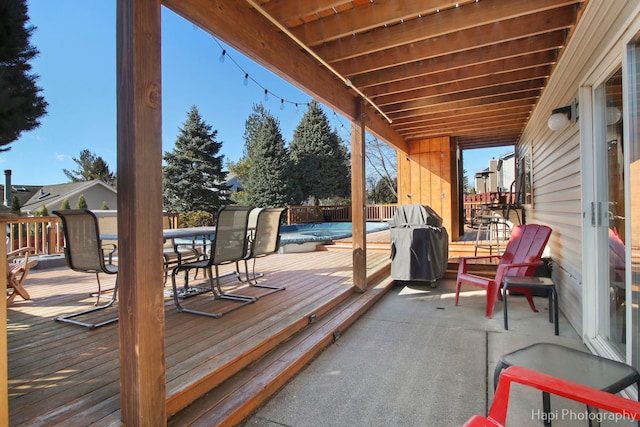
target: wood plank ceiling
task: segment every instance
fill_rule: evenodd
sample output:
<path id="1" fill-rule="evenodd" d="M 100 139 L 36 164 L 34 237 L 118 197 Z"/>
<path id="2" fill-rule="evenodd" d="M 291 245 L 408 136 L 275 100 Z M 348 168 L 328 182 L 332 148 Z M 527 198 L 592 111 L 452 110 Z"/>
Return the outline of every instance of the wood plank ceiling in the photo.
<path id="1" fill-rule="evenodd" d="M 246 0 L 274 30 L 285 35 L 297 50 L 317 63 L 317 73 L 328 73 L 355 97 L 367 96 L 373 111 L 387 125 L 407 142 L 433 137 L 451 136 L 465 149 L 516 144 L 588 0 L 536 0 L 516 1 L 494 0 L 426 0 L 416 1 L 382 0 Z M 253 58 L 257 49 L 243 49 L 244 45 L 227 32 L 228 42 Z M 254 59 L 277 72 L 281 67 L 264 56 Z M 216 25 L 203 19 L 204 27 L 216 34 Z M 286 70 L 279 74 L 297 82 L 296 74 Z M 182 0 L 164 0 L 171 5 L 186 2 Z M 321 95 L 331 105 L 331 92 Z M 298 85 L 307 89 L 303 77 L 299 77 Z M 205 1 L 185 0 L 194 5 Z M 198 16 L 192 11 L 185 16 Z M 219 10 L 224 1 L 217 1 Z"/>

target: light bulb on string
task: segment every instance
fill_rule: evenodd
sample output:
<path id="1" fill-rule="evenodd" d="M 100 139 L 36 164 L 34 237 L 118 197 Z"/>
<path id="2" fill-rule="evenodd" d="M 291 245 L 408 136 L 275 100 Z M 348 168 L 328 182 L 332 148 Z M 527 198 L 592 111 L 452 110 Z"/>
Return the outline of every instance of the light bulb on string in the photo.
<path id="1" fill-rule="evenodd" d="M 267 101 L 268 101 L 268 91 L 266 88 L 264 91 L 264 100 Z"/>
<path id="2" fill-rule="evenodd" d="M 219 58 L 219 60 L 222 64 L 225 60 L 226 50 L 223 49 L 221 54 Z"/>
<path id="3" fill-rule="evenodd" d="M 243 81 L 243 85 L 246 86 L 248 85 L 248 81 L 249 75 L 248 73 L 245 73 L 245 76 Z"/>
<path id="4" fill-rule="evenodd" d="M 295 108 L 296 114 L 299 110 L 298 109 L 298 103 L 295 103 Z"/>
<path id="5" fill-rule="evenodd" d="M 281 99 L 280 110 L 284 110 L 284 99 Z"/>

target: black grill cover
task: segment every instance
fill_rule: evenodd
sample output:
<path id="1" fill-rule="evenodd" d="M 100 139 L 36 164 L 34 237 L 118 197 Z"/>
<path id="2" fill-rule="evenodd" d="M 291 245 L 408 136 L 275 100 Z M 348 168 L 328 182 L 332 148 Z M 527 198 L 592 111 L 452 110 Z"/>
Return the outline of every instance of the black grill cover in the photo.
<path id="1" fill-rule="evenodd" d="M 390 224 L 391 242 L 391 276 L 393 280 L 410 281 L 427 281 L 432 282 L 444 276 L 448 261 L 448 233 L 442 225 L 442 219 L 430 206 L 413 204 L 399 206 Z"/>

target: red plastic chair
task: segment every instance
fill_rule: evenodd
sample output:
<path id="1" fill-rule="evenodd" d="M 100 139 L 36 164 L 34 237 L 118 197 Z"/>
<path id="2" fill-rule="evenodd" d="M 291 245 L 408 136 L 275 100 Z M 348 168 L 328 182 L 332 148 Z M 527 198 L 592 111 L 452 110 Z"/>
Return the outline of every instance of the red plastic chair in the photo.
<path id="1" fill-rule="evenodd" d="M 541 257 L 552 231 L 550 227 L 536 224 L 527 224 L 514 227 L 504 253 L 500 255 L 465 257 L 460 258 L 456 287 L 455 303 L 457 307 L 459 300 L 459 296 L 462 282 L 487 289 L 486 302 L 486 318 L 492 317 L 496 301 L 499 295 L 504 276 L 529 276 L 533 275 L 537 267 L 543 264 Z M 486 260 L 495 259 L 499 260 L 495 277 L 493 279 L 472 274 L 468 272 L 469 265 L 480 259 Z M 523 293 L 526 297 L 533 311 L 537 312 L 530 289 L 512 289 L 515 291 Z"/>
<path id="2" fill-rule="evenodd" d="M 507 415 L 510 390 L 511 383 L 519 383 L 549 393 L 586 404 L 590 407 L 598 408 L 636 420 L 640 420 L 640 403 L 620 396 L 589 387 L 518 366 L 512 366 L 502 372 L 494 398 L 487 417 L 476 415 L 469 419 L 463 426 L 468 427 L 505 426 Z"/>

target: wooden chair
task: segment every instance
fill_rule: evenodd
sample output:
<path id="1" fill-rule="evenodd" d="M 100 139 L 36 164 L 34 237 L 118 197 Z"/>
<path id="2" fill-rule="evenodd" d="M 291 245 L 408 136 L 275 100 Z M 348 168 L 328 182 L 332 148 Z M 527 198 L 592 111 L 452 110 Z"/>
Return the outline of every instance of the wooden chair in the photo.
<path id="1" fill-rule="evenodd" d="M 101 294 L 101 286 L 99 278 L 99 273 L 112 274 L 117 274 L 119 268 L 114 264 L 106 264 L 96 216 L 88 209 L 73 209 L 69 210 L 53 211 L 54 214 L 61 218 L 65 242 L 64 252 L 66 261 L 69 268 L 75 271 L 95 274 L 98 284 L 98 289 L 96 296 L 95 308 L 90 309 L 67 315 L 56 317 L 55 320 L 90 328 L 96 328 L 118 321 L 117 317 L 94 323 L 80 321 L 73 318 L 111 307 L 116 302 L 118 282 L 117 275 L 111 298 L 106 304 L 99 305 Z"/>
<path id="2" fill-rule="evenodd" d="M 11 305 L 17 295 L 25 300 L 29 300 L 30 296 L 26 289 L 23 286 L 28 274 L 29 270 L 39 263 L 36 259 L 30 259 L 30 255 L 35 253 L 35 249 L 32 247 L 24 247 L 7 253 L 8 268 L 7 269 L 7 305 Z"/>
<path id="3" fill-rule="evenodd" d="M 492 318 L 496 300 L 499 296 L 503 278 L 507 276 L 530 276 L 534 274 L 536 268 L 543 264 L 541 257 L 551 233 L 551 227 L 535 224 L 527 224 L 514 227 L 504 253 L 500 255 L 461 257 L 460 260 L 456 285 L 455 305 L 458 306 L 461 284 L 465 283 L 486 289 L 486 318 Z M 469 267 L 477 260 L 498 260 L 497 269 L 494 279 L 476 275 L 469 272 Z M 538 311 L 535 307 L 530 289 L 519 289 L 513 288 L 512 290 L 523 293 L 526 297 L 533 311 Z"/>
<path id="4" fill-rule="evenodd" d="M 219 266 L 225 264 L 236 263 L 244 259 L 247 252 L 248 236 L 248 219 L 251 208 L 246 206 L 223 206 L 217 211 L 215 239 L 211 243 L 207 259 L 188 262 L 182 262 L 173 269 L 172 276 L 173 298 L 177 311 L 217 318 L 242 306 L 255 301 L 255 297 L 241 295 L 224 292 L 221 287 L 219 277 Z M 220 312 L 206 312 L 186 308 L 181 305 L 175 277 L 181 272 L 185 272 L 185 287 L 188 286 L 189 271 L 194 269 L 205 269 L 210 283 L 210 289 L 215 300 L 224 299 L 234 301 L 238 303 Z M 212 274 L 215 267 L 215 282 Z"/>
<path id="5" fill-rule="evenodd" d="M 497 389 L 487 417 L 476 415 L 472 417 L 465 423 L 463 427 L 501 427 L 506 425 L 510 390 L 512 383 L 522 384 L 542 391 L 585 404 L 589 407 L 598 408 L 636 420 L 640 420 L 640 403 L 617 395 L 576 383 L 518 366 L 512 366 L 503 371 L 500 377 Z M 527 422 L 532 420 L 528 417 Z"/>

